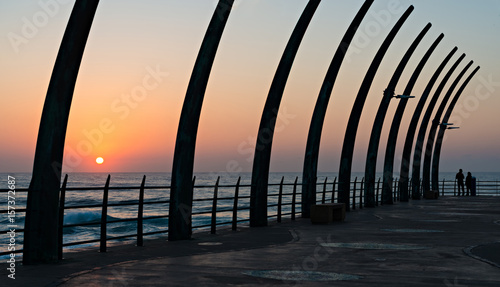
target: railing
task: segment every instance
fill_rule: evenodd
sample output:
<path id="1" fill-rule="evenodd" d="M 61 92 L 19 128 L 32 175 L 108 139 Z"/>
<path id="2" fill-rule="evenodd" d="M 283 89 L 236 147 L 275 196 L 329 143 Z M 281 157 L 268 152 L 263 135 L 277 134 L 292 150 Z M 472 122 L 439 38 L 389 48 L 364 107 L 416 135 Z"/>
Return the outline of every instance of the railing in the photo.
<path id="1" fill-rule="evenodd" d="M 168 228 L 150 232 L 144 232 L 143 228 L 148 220 L 169 218 L 168 214 L 151 216 L 144 216 L 144 206 L 153 205 L 168 205 L 170 200 L 154 200 L 144 201 L 145 190 L 159 189 L 168 190 L 171 186 L 145 186 L 146 176 L 144 176 L 140 187 L 111 187 L 109 174 L 104 187 L 83 187 L 75 188 L 67 187 L 68 176 L 66 174 L 60 192 L 59 229 L 58 239 L 60 248 L 59 257 L 63 257 L 63 247 L 99 243 L 100 252 L 106 252 L 108 241 L 135 238 L 138 246 L 144 246 L 144 236 L 148 236 L 168 233 Z M 202 215 L 210 214 L 210 223 L 200 224 L 191 227 L 196 230 L 210 229 L 211 234 L 215 234 L 218 226 L 231 226 L 231 230 L 236 230 L 238 225 L 245 222 L 249 222 L 249 216 L 239 216 L 240 211 L 249 211 L 249 205 L 250 195 L 240 195 L 240 189 L 249 189 L 252 185 L 240 184 L 241 176 L 235 185 L 219 185 L 220 177 L 217 178 L 215 185 L 195 185 L 196 177 L 192 180 L 194 190 L 205 189 L 213 189 L 213 196 L 208 198 L 194 198 L 193 203 L 211 203 L 210 209 L 193 210 L 190 214 L 193 218 Z M 276 222 L 281 222 L 283 217 L 289 216 L 293 221 L 300 212 L 301 193 L 297 194 L 297 187 L 301 185 L 296 177 L 294 183 L 285 183 L 283 176 L 279 184 L 269 184 L 270 190 L 277 188 L 278 192 L 269 192 L 268 197 L 268 218 L 276 218 Z M 66 206 L 66 191 L 91 191 L 93 190 L 103 190 L 103 196 L 102 203 L 86 205 L 76 205 Z M 101 217 L 100 222 L 91 222 L 72 224 L 64 224 L 64 217 L 65 211 L 77 209 L 88 209 L 91 208 L 101 208 Z M 91 226 L 100 226 L 99 238 L 87 240 L 63 243 L 64 228 Z M 326 177 L 323 182 L 316 183 L 317 189 L 316 203 L 338 202 L 338 184 L 336 176 L 331 183 Z M 364 179 L 355 178 L 351 185 L 350 205 L 353 210 L 363 208 L 364 192 Z M 108 203 L 109 190 L 139 190 L 138 201 L 122 203 L 118 202 Z M 500 181 L 476 181 L 476 196 L 500 196 Z M 112 224 L 137 221 L 137 229 L 135 233 L 117 236 L 108 236 L 107 229 L 108 225 Z M 136 217 L 108 220 L 108 207 L 122 207 L 125 206 L 138 206 Z M 444 196 L 457 196 L 457 182 L 443 180 L 440 185 L 440 194 Z M 375 205 L 379 205 L 381 201 L 381 180 L 377 179 L 375 194 Z M 234 196 L 219 197 L 219 189 L 234 189 Z M 399 200 L 399 189 L 397 178 L 394 182 L 393 193 L 394 202 Z M 231 212 L 231 220 L 217 221 L 218 214 Z M 223 201 L 230 201 L 232 208 L 218 208 L 219 203 Z M 25 213 L 27 209 L 16 209 L 16 214 Z M 0 252 L 0 257 L 14 252 Z M 16 234 L 23 233 L 25 229 L 17 229 Z M 17 189 L 16 192 L 27 192 L 27 189 Z M 22 249 L 17 249 L 14 253 L 22 253 Z M 7 210 L 2 210 L 0 213 L 7 213 Z M 0 192 L 9 192 L 4 189 Z M 9 231 L 5 229 L 4 234 Z"/>
<path id="2" fill-rule="evenodd" d="M 500 181 L 486 181 L 476 180 L 476 187 L 475 185 L 476 196 L 500 196 Z M 439 191 L 442 196 L 458 196 L 458 190 L 457 181 L 448 181 L 443 179 L 440 183 Z"/>

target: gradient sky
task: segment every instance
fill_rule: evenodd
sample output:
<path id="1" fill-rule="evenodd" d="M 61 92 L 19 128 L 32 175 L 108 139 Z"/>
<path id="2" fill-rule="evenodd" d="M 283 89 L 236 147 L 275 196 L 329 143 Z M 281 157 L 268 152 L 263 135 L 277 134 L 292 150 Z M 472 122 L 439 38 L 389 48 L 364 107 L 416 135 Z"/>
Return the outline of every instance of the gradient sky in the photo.
<path id="1" fill-rule="evenodd" d="M 78 77 L 67 131 L 64 172 L 79 171 L 98 172 L 171 171 L 178 121 L 186 89 L 198 50 L 217 0 L 105 0 L 99 4 Z M 382 62 L 368 96 L 360 123 L 354 154 L 353 171 L 363 171 L 371 126 L 383 92 L 397 64 L 412 41 L 428 22 L 434 24 L 414 54 L 395 91 L 401 93 L 418 61 L 441 32 L 446 35 L 425 67 L 413 91 L 415 98 L 409 102 L 399 135 L 395 171 L 399 171 L 399 159 L 410 118 L 421 94 L 435 69 L 454 46 L 460 48 L 452 62 L 462 53 L 468 54 L 447 85 L 444 92 L 469 60 L 482 67 L 465 90 L 455 109 L 452 121 L 461 129 L 448 131 L 441 158 L 441 171 L 500 171 L 500 129 L 497 122 L 500 118 L 500 0 L 446 0 L 394 1 L 376 0 L 360 27 L 339 74 L 330 102 L 323 132 L 319 164 L 319 171 L 338 172 L 341 147 L 350 110 L 367 69 L 384 38 L 407 7 L 413 3 L 415 9 L 398 34 Z M 258 125 L 269 88 L 279 60 L 293 28 L 306 4 L 307 0 L 236 0 L 219 48 L 208 85 L 200 121 L 194 171 L 250 171 Z M 0 172 L 31 172 L 40 116 L 55 59 L 74 1 L 62 0 L 12 0 L 0 2 L 0 135 Z M 318 93 L 331 59 L 344 33 L 363 1 L 345 1 L 323 0 L 306 33 L 292 69 L 282 101 L 273 147 L 271 171 L 301 171 L 308 128 Z M 397 105 L 396 99 L 391 104 L 381 139 L 377 171 L 381 170 L 390 121 Z M 101 155 L 106 162 L 98 166 L 94 160 Z"/>

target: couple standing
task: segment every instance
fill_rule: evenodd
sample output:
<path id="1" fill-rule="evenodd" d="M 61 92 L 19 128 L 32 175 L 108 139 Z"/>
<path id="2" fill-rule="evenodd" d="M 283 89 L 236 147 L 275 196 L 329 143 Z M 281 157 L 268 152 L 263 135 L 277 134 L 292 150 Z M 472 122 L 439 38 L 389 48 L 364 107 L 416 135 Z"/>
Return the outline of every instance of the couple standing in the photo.
<path id="1" fill-rule="evenodd" d="M 467 177 L 465 177 L 465 185 L 467 188 L 467 192 L 465 192 L 464 187 L 464 175 L 462 169 L 459 169 L 459 171 L 456 175 L 456 178 L 458 186 L 458 196 L 468 196 L 470 195 L 470 191 L 472 184 L 472 177 L 471 172 L 469 172 L 467 173 Z M 461 192 L 462 189 L 462 194 Z"/>

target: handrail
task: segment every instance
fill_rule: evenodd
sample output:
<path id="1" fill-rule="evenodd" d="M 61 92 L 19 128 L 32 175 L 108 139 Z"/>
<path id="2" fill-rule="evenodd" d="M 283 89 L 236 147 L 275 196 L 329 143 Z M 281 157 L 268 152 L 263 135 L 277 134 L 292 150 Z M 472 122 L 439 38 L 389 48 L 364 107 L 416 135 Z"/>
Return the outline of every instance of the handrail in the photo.
<path id="1" fill-rule="evenodd" d="M 491 186 L 496 188 L 500 188 L 500 180 L 477 180 L 476 182 L 478 186 Z M 65 191 L 80 191 L 99 190 L 103 190 L 103 187 L 67 187 Z M 135 189 L 139 190 L 142 186 L 134 186 L 112 187 L 110 185 L 109 190 L 128 190 Z M 144 186 L 144 190 L 155 189 L 170 189 L 170 186 Z M 237 186 L 229 184 L 225 185 L 220 184 L 218 188 L 233 188 Z M 199 186 L 195 185 L 194 188 L 214 188 L 214 185 L 201 185 Z M 16 192 L 27 192 L 28 188 L 16 188 Z M 239 186 L 240 188 L 247 187 L 251 187 L 251 184 L 240 184 Z M 284 181 L 283 186 L 293 186 L 295 183 L 285 183 Z M 0 188 L 0 193 L 9 191 L 9 189 Z M 455 182 L 455 180 L 448 180 L 444 179 L 447 184 Z M 272 183 L 268 186 L 279 186 L 279 183 Z M 322 183 L 317 183 L 318 186 L 324 184 Z M 328 184 L 332 184 L 334 182 L 328 182 Z M 303 183 L 298 183 L 299 186 Z"/>
<path id="2" fill-rule="evenodd" d="M 154 189 L 168 189 L 170 186 L 145 186 L 146 176 L 144 176 L 140 186 L 113 187 L 109 185 L 110 176 L 108 176 L 105 187 L 67 187 L 67 174 L 61 188 L 60 201 L 60 214 L 67 210 L 93 208 L 101 208 L 101 219 L 90 222 L 65 224 L 62 217 L 59 223 L 61 231 L 58 237 L 60 248 L 59 258 L 62 258 L 62 248 L 71 246 L 82 245 L 100 242 L 99 248 L 102 252 L 106 252 L 106 243 L 110 241 L 136 237 L 138 246 L 143 246 L 143 237 L 153 235 L 168 233 L 168 229 L 147 232 L 143 232 L 144 222 L 150 220 L 168 218 L 168 214 L 163 215 L 143 216 L 143 205 L 168 204 L 171 200 L 152 200 L 144 201 L 144 191 Z M 250 211 L 248 200 L 252 196 L 239 194 L 239 189 L 252 186 L 247 184 L 240 184 L 240 177 L 235 185 L 227 184 L 219 184 L 219 179 L 215 185 L 204 185 L 194 186 L 195 189 L 206 188 L 214 188 L 214 195 L 209 198 L 195 198 L 193 202 L 212 202 L 211 206 L 206 206 L 190 214 L 194 216 L 211 214 L 210 223 L 193 226 L 192 229 L 201 229 L 210 228 L 212 233 L 216 233 L 216 226 L 231 225 L 231 230 L 236 230 L 238 224 L 249 222 L 249 218 L 238 218 L 238 211 Z M 297 195 L 298 177 L 291 183 L 284 182 L 284 176 L 279 183 L 272 183 L 268 185 L 279 188 L 269 193 L 268 198 L 278 198 L 273 202 L 268 202 L 268 208 L 275 209 L 275 213 L 268 215 L 268 218 L 275 218 L 279 223 L 284 216 L 290 216 L 290 220 L 295 220 L 296 213 L 302 213 L 296 209 Z M 80 227 L 84 226 L 100 226 L 101 230 L 100 238 L 80 241 L 63 243 L 63 228 Z M 66 205 L 67 191 L 85 191 L 89 190 L 104 190 L 103 203 L 84 205 Z M 330 183 L 326 177 L 323 182 L 317 182 L 316 186 L 323 186 L 323 191 L 317 194 L 317 203 L 334 202 L 339 199 L 335 195 L 338 191 L 338 184 L 336 176 Z M 115 202 L 107 203 L 107 194 L 104 194 L 110 190 L 138 190 L 140 199 L 121 203 Z M 138 205 L 138 212 L 137 217 L 114 219 L 107 220 L 107 207 L 131 206 Z M 137 233 L 117 236 L 108 236 L 106 227 L 110 224 L 137 221 Z M 476 180 L 476 195 L 500 195 L 500 181 Z M 351 200 L 352 209 L 363 207 L 362 195 L 364 180 L 355 179 L 351 184 L 353 185 Z M 448 180 L 442 179 L 440 192 L 441 196 L 456 196 L 456 180 Z M 233 196 L 218 197 L 217 190 L 235 188 Z M 222 222 L 217 222 L 217 213 L 232 213 L 231 218 Z M 399 180 L 394 180 L 394 199 L 399 201 Z M 232 207 L 217 207 L 217 202 L 233 200 Z M 380 201 L 380 178 L 376 188 L 376 206 Z M 16 213 L 26 212 L 26 209 L 16 209 Z M 6 255 L 13 252 L 1 252 L 0 256 Z M 16 233 L 22 233 L 25 229 L 17 229 Z M 246 204 L 241 204 L 240 200 L 247 200 Z M 18 189 L 15 191 L 26 191 L 29 189 Z M 23 249 L 19 249 L 14 253 L 21 253 Z M 291 187 L 292 190 L 285 190 L 285 187 Z M 6 210 L 0 210 L 0 213 L 6 213 Z M 361 188 L 357 188 L 359 182 Z M 283 211 L 283 207 L 289 208 Z M 5 191 L 0 188 L 0 192 Z M 356 201 L 357 196 L 360 200 Z"/>

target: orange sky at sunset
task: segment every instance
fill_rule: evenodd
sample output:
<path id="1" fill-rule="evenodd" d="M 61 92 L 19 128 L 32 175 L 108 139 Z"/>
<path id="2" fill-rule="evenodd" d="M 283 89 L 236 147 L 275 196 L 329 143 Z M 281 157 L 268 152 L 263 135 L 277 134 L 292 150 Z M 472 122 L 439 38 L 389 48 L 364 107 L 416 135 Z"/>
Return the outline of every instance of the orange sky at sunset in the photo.
<path id="1" fill-rule="evenodd" d="M 84 55 L 74 95 L 66 139 L 65 172 L 107 172 L 150 171 L 167 172 L 171 170 L 178 121 L 187 86 L 198 51 L 217 0 L 161 1 L 150 0 L 140 1 L 106 0 L 100 2 Z M 478 65 L 482 67 L 465 90 L 454 112 L 453 122 L 461 127 L 457 130 L 448 131 L 441 158 L 441 171 L 455 171 L 458 167 L 478 171 L 500 171 L 500 130 L 498 126 L 500 101 L 500 61 L 498 50 L 500 43 L 500 2 L 495 0 L 473 1 L 434 1 L 382 0 L 374 3 L 359 29 L 366 38 L 358 38 L 343 64 L 336 82 L 324 126 L 319 165 L 319 171 L 337 171 L 345 128 L 353 102 L 370 62 L 390 29 L 408 6 L 413 4 L 415 9 L 390 47 L 375 78 L 362 115 L 355 148 L 353 171 L 363 171 L 371 126 L 383 92 L 397 64 L 412 41 L 428 22 L 434 24 L 417 49 L 403 74 L 396 91 L 401 93 L 418 62 L 440 33 L 446 34 L 425 67 L 413 91 L 415 98 L 409 102 L 399 135 L 395 170 L 399 170 L 399 159 L 410 118 L 422 92 L 435 69 L 454 46 L 459 48 L 452 62 L 463 52 L 467 55 L 448 83 L 442 95 L 468 61 L 475 60 L 469 72 Z M 262 111 L 273 76 L 286 43 L 307 1 L 303 0 L 236 0 L 217 54 L 206 93 L 200 121 L 194 171 L 251 171 L 253 148 Z M 41 111 L 56 56 L 74 1 L 43 0 L 39 2 L 23 0 L 0 2 L 0 66 L 1 114 L 0 172 L 31 172 Z M 363 1 L 325 1 L 320 5 L 307 31 L 294 63 L 283 98 L 277 123 L 270 171 L 301 171 L 308 128 L 318 93 L 331 59 L 344 33 Z M 389 127 L 397 104 L 395 99 L 389 109 L 381 138 L 378 170 L 381 169 Z M 389 6 L 399 11 L 386 20 L 379 17 Z M 13 44 L 12 35 L 23 37 L 27 42 Z M 101 155 L 105 162 L 99 166 L 95 160 Z M 46 7 L 39 3 L 53 3 Z"/>

